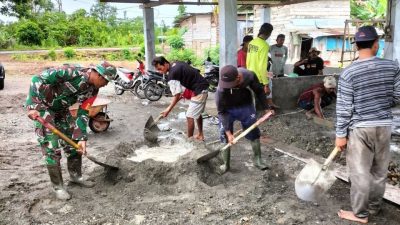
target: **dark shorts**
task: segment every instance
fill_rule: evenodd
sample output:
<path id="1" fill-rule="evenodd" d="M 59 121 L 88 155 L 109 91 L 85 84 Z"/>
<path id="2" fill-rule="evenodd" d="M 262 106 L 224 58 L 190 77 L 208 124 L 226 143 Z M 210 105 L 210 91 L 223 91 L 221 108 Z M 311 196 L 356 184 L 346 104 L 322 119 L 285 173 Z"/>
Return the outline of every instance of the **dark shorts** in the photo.
<path id="1" fill-rule="evenodd" d="M 243 132 L 245 130 L 257 121 L 256 113 L 255 109 L 253 105 L 247 105 L 249 106 L 245 106 L 228 110 L 229 118 L 229 129 L 233 134 L 233 125 L 236 120 L 241 122 Z M 252 141 L 260 138 L 260 131 L 257 127 L 254 129 L 245 136 L 245 138 Z M 227 143 L 227 139 L 225 134 L 225 130 L 223 128 L 221 123 L 219 124 L 220 132 L 220 138 L 221 142 L 226 143 Z"/>
<path id="2" fill-rule="evenodd" d="M 302 100 L 298 102 L 298 106 L 301 108 L 306 110 L 310 110 L 314 108 L 314 104 L 311 100 L 311 102 L 306 100 Z"/>

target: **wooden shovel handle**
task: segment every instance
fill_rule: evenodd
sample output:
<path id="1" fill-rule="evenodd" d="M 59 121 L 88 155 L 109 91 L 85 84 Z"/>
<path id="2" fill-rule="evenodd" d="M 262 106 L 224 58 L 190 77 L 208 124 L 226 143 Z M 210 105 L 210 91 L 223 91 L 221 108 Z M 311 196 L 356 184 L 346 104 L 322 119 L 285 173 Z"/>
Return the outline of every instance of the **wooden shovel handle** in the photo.
<path id="1" fill-rule="evenodd" d="M 328 166 L 329 166 L 331 162 L 335 157 L 338 153 L 339 151 L 340 153 L 340 148 L 336 147 L 335 146 L 334 150 L 333 150 L 325 161 L 322 167 L 323 170 L 326 170 Z"/>
<path id="2" fill-rule="evenodd" d="M 244 131 L 241 134 L 234 138 L 233 142 L 235 143 L 240 139 L 245 136 L 250 132 L 256 127 L 266 120 L 270 117 L 272 116 L 272 112 L 269 112 L 259 119 L 252 125 Z M 225 150 L 231 146 L 233 145 L 230 143 L 228 143 L 228 144 L 224 146 L 221 150 L 221 151 Z"/>
<path id="3" fill-rule="evenodd" d="M 35 119 L 38 121 L 44 126 L 47 128 L 62 139 L 72 146 L 81 153 L 81 147 L 76 143 L 65 135 L 51 124 L 44 120 L 42 117 L 39 116 Z"/>

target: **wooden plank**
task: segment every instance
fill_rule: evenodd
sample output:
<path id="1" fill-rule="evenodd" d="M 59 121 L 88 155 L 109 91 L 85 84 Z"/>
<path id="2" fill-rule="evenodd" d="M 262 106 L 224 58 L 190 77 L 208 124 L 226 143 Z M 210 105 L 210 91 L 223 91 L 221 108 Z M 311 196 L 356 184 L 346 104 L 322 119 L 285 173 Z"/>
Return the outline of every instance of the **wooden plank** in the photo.
<path id="1" fill-rule="evenodd" d="M 264 136 L 259 140 L 264 144 L 273 147 L 274 150 L 282 153 L 300 161 L 307 163 L 310 158 L 312 158 L 316 161 L 322 164 L 325 160 L 322 156 L 317 156 L 311 153 L 301 149 L 275 140 L 269 137 Z M 400 187 L 392 185 L 387 183 L 385 191 L 383 198 L 395 204 L 400 205 Z M 331 167 L 335 173 L 336 177 L 346 182 L 349 182 L 349 176 L 346 167 L 337 163 L 332 162 Z"/>

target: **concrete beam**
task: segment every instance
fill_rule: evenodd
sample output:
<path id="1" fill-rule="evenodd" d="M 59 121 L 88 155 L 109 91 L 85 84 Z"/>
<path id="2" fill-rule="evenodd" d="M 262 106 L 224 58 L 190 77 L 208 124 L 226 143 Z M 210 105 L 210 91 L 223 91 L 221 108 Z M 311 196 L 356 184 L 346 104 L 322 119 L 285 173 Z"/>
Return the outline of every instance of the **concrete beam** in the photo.
<path id="1" fill-rule="evenodd" d="M 237 66 L 237 50 L 238 46 L 237 41 L 237 0 L 218 0 L 220 12 L 219 13 L 219 22 L 220 28 L 219 32 L 220 52 L 220 67 L 227 65 L 232 65 Z"/>
<path id="2" fill-rule="evenodd" d="M 143 9 L 144 27 L 144 31 L 145 51 L 145 58 L 146 56 L 145 62 L 145 66 L 147 70 L 154 70 L 153 65 L 152 67 L 151 62 L 155 56 L 155 42 L 154 21 L 154 9 L 152 8 L 145 8 Z"/>

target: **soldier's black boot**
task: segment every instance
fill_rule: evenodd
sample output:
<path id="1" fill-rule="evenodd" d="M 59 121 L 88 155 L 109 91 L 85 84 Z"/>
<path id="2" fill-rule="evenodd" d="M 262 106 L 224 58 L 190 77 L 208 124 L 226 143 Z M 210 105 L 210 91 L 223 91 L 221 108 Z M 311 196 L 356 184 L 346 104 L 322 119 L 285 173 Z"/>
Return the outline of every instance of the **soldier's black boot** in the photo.
<path id="1" fill-rule="evenodd" d="M 221 175 L 227 172 L 230 168 L 230 148 L 228 148 L 226 149 L 221 152 L 222 158 L 224 162 L 224 164 L 223 164 L 219 167 L 220 171 L 219 169 L 219 174 Z"/>
<path id="2" fill-rule="evenodd" d="M 90 188 L 94 186 L 95 185 L 94 182 L 84 180 L 82 176 L 82 156 L 78 154 L 79 155 L 68 157 L 67 160 L 67 165 L 71 180 L 69 181 L 72 183 L 80 185 L 80 186 Z"/>
<path id="3" fill-rule="evenodd" d="M 55 194 L 57 199 L 64 200 L 68 200 L 72 197 L 71 196 L 64 188 L 62 176 L 61 169 L 58 165 L 47 165 L 47 167 L 52 185 L 53 185 L 53 190 Z"/>
<path id="4" fill-rule="evenodd" d="M 261 170 L 265 170 L 268 169 L 268 166 L 262 161 L 261 156 L 260 140 L 259 139 L 255 139 L 257 140 L 251 141 L 251 143 L 252 149 L 254 154 L 253 159 L 254 166 Z"/>

